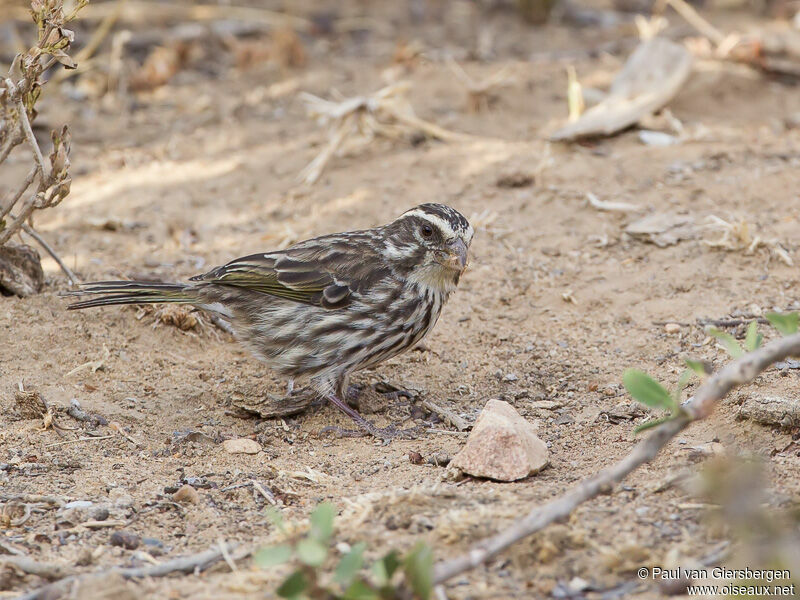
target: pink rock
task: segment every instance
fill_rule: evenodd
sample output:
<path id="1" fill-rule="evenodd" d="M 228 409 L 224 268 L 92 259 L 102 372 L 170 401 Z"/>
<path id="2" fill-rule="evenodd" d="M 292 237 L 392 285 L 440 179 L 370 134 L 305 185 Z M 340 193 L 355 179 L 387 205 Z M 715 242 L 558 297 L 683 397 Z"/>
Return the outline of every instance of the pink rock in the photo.
<path id="1" fill-rule="evenodd" d="M 472 476 L 489 478 L 501 481 L 514 481 L 538 472 L 547 465 L 549 452 L 546 445 L 536 434 L 536 427 L 524 419 L 511 405 L 504 401 L 491 399 L 487 403 L 477 420 L 463 448 L 452 460 L 451 465 Z"/>

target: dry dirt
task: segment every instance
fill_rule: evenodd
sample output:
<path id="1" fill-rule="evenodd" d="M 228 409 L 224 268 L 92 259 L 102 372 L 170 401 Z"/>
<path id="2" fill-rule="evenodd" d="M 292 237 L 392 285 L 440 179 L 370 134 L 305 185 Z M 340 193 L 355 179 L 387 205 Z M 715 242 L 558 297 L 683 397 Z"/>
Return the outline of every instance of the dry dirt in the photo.
<path id="1" fill-rule="evenodd" d="M 283 421 L 258 419 L 235 406 L 282 390 L 285 385 L 223 333 L 209 324 L 186 332 L 130 307 L 68 313 L 59 293 L 69 287 L 53 261 L 44 259 L 49 281 L 44 294 L 26 299 L 0 297 L 0 498 L 22 493 L 107 504 L 121 525 L 93 530 L 71 524 L 54 508 L 39 503 L 24 524 L 4 529 L 1 541 L 36 558 L 82 572 L 110 566 L 145 564 L 203 550 L 225 539 L 254 547 L 275 537 L 264 498 L 249 486 L 224 489 L 254 479 L 273 492 L 286 521 L 300 523 L 320 501 L 332 501 L 340 511 L 337 542 L 369 541 L 370 557 L 426 539 L 439 559 L 451 556 L 625 455 L 635 442 L 633 428 L 643 421 L 619 381 L 626 366 L 644 369 L 671 386 L 688 355 L 723 365 L 726 354 L 707 339 L 696 319 L 796 307 L 797 272 L 763 246 L 750 253 L 708 247 L 721 233 L 708 228 L 677 244 L 662 248 L 622 233 L 638 215 L 599 211 L 586 203 L 586 194 L 640 205 L 646 215 L 663 211 L 749 223 L 751 234 L 779 241 L 796 261 L 798 240 L 797 166 L 800 162 L 800 131 L 784 124 L 800 107 L 796 88 L 735 69 L 698 69 L 670 108 L 696 138 L 672 147 L 645 147 L 635 131 L 584 145 L 547 145 L 541 132 L 564 121 L 567 63 L 591 86 L 609 82 L 635 41 L 632 27 L 578 29 L 564 25 L 531 28 L 506 9 L 485 12 L 465 27 L 437 25 L 433 14 L 414 25 L 403 3 L 353 4 L 338 17 L 367 12 L 366 28 L 350 34 L 303 36 L 309 63 L 300 69 L 259 62 L 246 70 L 230 67 L 186 68 L 161 88 L 121 100 L 74 99 L 51 88 L 39 111 L 49 126 L 68 121 L 73 129 L 73 192 L 61 206 L 37 217 L 36 225 L 84 280 L 142 277 L 180 280 L 242 255 L 328 232 L 375 226 L 422 202 L 447 202 L 472 219 L 477 228 L 471 266 L 425 346 L 354 378 L 362 383 L 383 379 L 415 389 L 473 422 L 488 398 L 504 398 L 538 426 L 551 451 L 551 466 L 532 478 L 508 484 L 477 480 L 447 481 L 443 467 L 412 464 L 408 454 L 453 455 L 465 439 L 440 422 L 413 441 L 380 442 L 317 435 L 325 426 L 350 424 L 326 403 Z M 737 419 L 738 404 L 751 394 L 793 394 L 797 372 L 772 370 L 670 444 L 655 462 L 635 473 L 622 487 L 580 508 L 566 524 L 556 525 L 447 586 L 448 598 L 564 597 L 564 586 L 578 576 L 590 584 L 586 598 L 661 598 L 658 586 L 636 579 L 636 567 L 702 559 L 717 550 L 727 531 L 707 525 L 705 501 L 679 485 L 656 491 L 673 473 L 702 467 L 708 442 L 719 441 L 727 452 L 760 456 L 765 466 L 771 507 L 784 506 L 800 493 L 800 459 L 791 445 L 792 432 Z M 378 89 L 400 40 L 418 39 L 429 56 L 412 61 L 402 76 L 414 83 L 410 99 L 418 116 L 476 138 L 462 143 L 379 141 L 336 158 L 313 188 L 298 185 L 297 175 L 319 150 L 325 134 L 305 113 L 294 92 L 272 99 L 276 82 L 328 98 L 334 89 L 349 97 Z M 224 565 L 200 575 L 126 583 L 110 581 L 77 597 L 228 598 L 270 597 L 284 571 L 259 572 L 246 558 L 234 574 Z M 482 61 L 464 61 L 466 71 L 480 79 L 507 64 L 513 79 L 487 111 L 469 113 L 463 89 L 440 59 L 443 50 L 474 51 L 484 29 L 494 31 L 494 51 Z M 55 410 L 60 432 L 20 413 L 14 395 L 19 386 L 38 391 Z M 428 414 L 401 398 L 368 417 L 381 425 Z M 228 455 L 220 440 L 254 438 L 263 448 L 257 455 Z M 3 597 L 12 597 L 46 582 L 5 573 Z M 154 540 L 133 551 L 109 544 L 116 529 Z M 108 424 L 78 422 L 64 414 L 72 399 Z M 170 496 L 185 481 L 197 487 L 199 502 L 178 506 Z M 757 25 L 751 15 L 723 15 L 719 21 L 730 27 Z M 451 3 L 449 11 L 475 11 L 472 3 Z M 12 178 L 27 167 L 19 158 L 7 171 Z M 664 322 L 680 323 L 678 332 L 667 333 Z M 302 14 L 313 10 L 310 2 L 295 7 Z"/>

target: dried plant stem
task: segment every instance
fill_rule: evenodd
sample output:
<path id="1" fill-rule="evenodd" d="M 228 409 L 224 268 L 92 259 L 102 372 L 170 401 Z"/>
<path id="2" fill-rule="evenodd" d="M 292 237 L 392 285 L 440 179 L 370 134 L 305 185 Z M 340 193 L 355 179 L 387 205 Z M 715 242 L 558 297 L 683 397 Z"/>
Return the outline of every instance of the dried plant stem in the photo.
<path id="1" fill-rule="evenodd" d="M 249 555 L 250 551 L 246 550 L 236 555 L 229 554 L 237 545 L 221 542 L 208 550 L 188 556 L 178 558 L 159 564 L 145 567 L 131 568 L 114 568 L 86 574 L 69 576 L 20 596 L 18 600 L 43 600 L 47 598 L 59 598 L 68 593 L 71 588 L 79 582 L 83 584 L 93 579 L 99 579 L 114 574 L 118 574 L 127 579 L 150 577 L 163 577 L 177 572 L 188 573 L 203 571 L 223 559 L 226 553 L 233 560 L 238 560 Z M 0 560 L 0 565 L 3 561 L 8 562 L 19 557 L 10 557 L 2 556 Z"/>
<path id="2" fill-rule="evenodd" d="M 653 9 L 654 15 L 663 11 L 663 5 L 669 5 L 700 33 L 712 41 L 715 45 L 719 46 L 726 39 L 725 35 L 700 15 L 693 7 L 683 0 L 661 0 Z"/>
<path id="3" fill-rule="evenodd" d="M 17 134 L 9 140 L 5 147 L 0 151 L 0 165 L 4 162 L 13 149 L 23 141 L 24 137 L 21 135 Z"/>
<path id="4" fill-rule="evenodd" d="M 23 223 L 22 228 L 27 234 L 35 239 L 42 247 L 56 262 L 67 277 L 72 285 L 76 285 L 81 282 L 79 279 L 64 262 L 52 247 L 44 240 L 40 234 L 27 224 Z"/>
<path id="5" fill-rule="evenodd" d="M 37 166 L 34 166 L 28 174 L 20 187 L 14 193 L 9 196 L 9 200 L 5 201 L 0 206 L 0 220 L 4 218 L 10 211 L 25 191 L 32 183 L 39 171 Z"/>
<path id="6" fill-rule="evenodd" d="M 753 380 L 764 370 L 776 362 L 800 354 L 800 334 L 795 334 L 773 342 L 730 363 L 701 386 L 693 398 L 685 405 L 680 416 L 657 427 L 649 437 L 638 443 L 628 455 L 614 465 L 583 481 L 561 497 L 542 506 L 535 507 L 526 515 L 495 535 L 478 542 L 465 554 L 436 564 L 434 570 L 434 584 L 440 584 L 486 562 L 518 541 L 539 531 L 548 525 L 565 519 L 581 504 L 603 493 L 611 491 L 614 485 L 620 482 L 640 466 L 653 460 L 658 453 L 671 439 L 692 422 L 707 417 L 717 403 L 736 387 Z"/>
<path id="7" fill-rule="evenodd" d="M 43 157 L 37 141 L 36 141 L 21 95 L 17 98 L 17 104 L 19 112 L 19 117 L 22 130 L 32 150 L 36 164 L 39 170 L 42 180 L 46 179 L 46 171 Z M 11 84 L 11 80 L 6 80 L 7 84 Z"/>

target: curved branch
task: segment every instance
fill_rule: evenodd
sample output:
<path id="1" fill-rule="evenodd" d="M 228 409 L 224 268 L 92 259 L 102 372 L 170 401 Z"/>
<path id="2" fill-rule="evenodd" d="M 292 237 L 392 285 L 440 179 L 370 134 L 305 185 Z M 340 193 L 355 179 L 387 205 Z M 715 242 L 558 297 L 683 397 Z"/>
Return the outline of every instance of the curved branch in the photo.
<path id="1" fill-rule="evenodd" d="M 236 548 L 236 544 L 232 543 L 228 544 L 222 542 L 216 546 L 197 554 L 176 558 L 157 565 L 133 568 L 113 568 L 85 574 L 68 576 L 20 596 L 18 600 L 43 600 L 63 597 L 77 581 L 84 583 L 92 579 L 98 579 L 116 573 L 127 579 L 150 577 L 163 577 L 177 572 L 188 573 L 203 571 L 223 559 L 224 552 L 230 552 Z M 17 557 L 2 557 L 0 564 L 4 561 L 20 566 L 33 568 L 34 561 Z M 249 549 L 242 552 L 235 557 L 239 559 L 250 554 Z M 26 572 L 37 574 L 41 574 L 34 570 L 28 570 L 22 569 Z M 49 574 L 53 569 L 58 567 L 50 566 Z M 40 572 L 42 567 L 37 567 Z"/>
<path id="2" fill-rule="evenodd" d="M 629 454 L 612 466 L 581 482 L 561 497 L 542 506 L 535 507 L 525 516 L 517 520 L 500 532 L 475 544 L 466 554 L 437 563 L 434 568 L 434 584 L 440 584 L 464 572 L 483 564 L 516 542 L 539 531 L 548 525 L 565 519 L 581 504 L 611 489 L 639 467 L 655 458 L 659 451 L 677 434 L 695 420 L 706 418 L 717 403 L 736 387 L 753 380 L 763 371 L 774 363 L 792 356 L 800 356 L 800 334 L 795 334 L 775 341 L 730 363 L 702 385 L 692 399 L 684 405 L 683 410 L 678 417 L 657 427 L 650 436 L 636 445 Z"/>

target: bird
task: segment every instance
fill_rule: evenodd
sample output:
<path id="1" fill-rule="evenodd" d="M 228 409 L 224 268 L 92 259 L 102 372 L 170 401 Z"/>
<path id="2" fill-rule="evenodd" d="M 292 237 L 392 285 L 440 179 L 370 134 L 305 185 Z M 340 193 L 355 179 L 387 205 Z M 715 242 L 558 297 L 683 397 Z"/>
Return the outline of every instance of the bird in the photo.
<path id="1" fill-rule="evenodd" d="M 237 339 L 277 374 L 288 379 L 291 387 L 295 380 L 308 381 L 312 390 L 341 410 L 367 433 L 385 439 L 391 437 L 391 428 L 379 429 L 347 404 L 346 397 L 351 374 L 376 365 L 413 348 L 431 331 L 467 267 L 474 230 L 468 220 L 456 210 L 444 204 L 428 203 L 409 209 L 389 223 L 369 229 L 323 235 L 297 243 L 285 249 L 243 256 L 190 279 L 187 283 L 158 283 L 138 281 L 102 281 L 85 284 L 66 295 L 82 297 L 67 307 L 71 310 L 114 305 L 164 303 L 183 303 L 217 313 L 229 321 Z"/>

